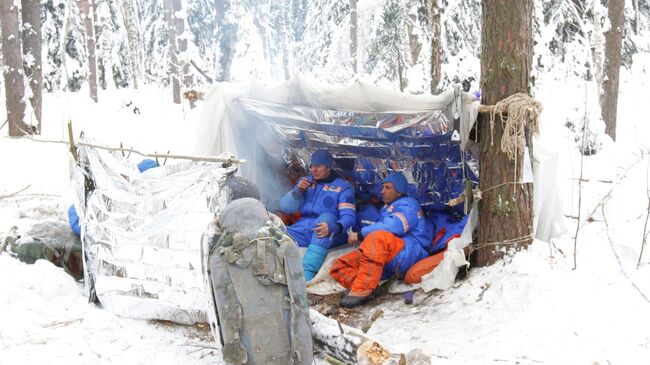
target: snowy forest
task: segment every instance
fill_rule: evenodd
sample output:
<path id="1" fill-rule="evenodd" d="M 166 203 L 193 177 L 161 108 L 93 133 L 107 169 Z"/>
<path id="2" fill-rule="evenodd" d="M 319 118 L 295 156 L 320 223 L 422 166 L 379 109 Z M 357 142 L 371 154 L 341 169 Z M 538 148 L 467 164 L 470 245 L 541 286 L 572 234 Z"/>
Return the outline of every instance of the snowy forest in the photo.
<path id="1" fill-rule="evenodd" d="M 480 0 L 444 1 L 314 1 L 292 0 L 276 1 L 200 0 L 194 1 L 100 0 L 78 1 L 50 0 L 42 1 L 3 2 L 3 59 L 10 72 L 23 73 L 15 66 L 22 64 L 27 77 L 25 81 L 13 74 L 9 80 L 16 83 L 15 93 L 29 95 L 33 104 L 41 92 L 84 91 L 97 101 L 105 89 L 137 88 L 144 84 L 173 88 L 173 101 L 179 104 L 181 96 L 196 98 L 214 82 L 257 79 L 267 82 L 290 79 L 298 75 L 308 75 L 327 82 L 343 82 L 356 79 L 367 79 L 379 85 L 415 94 L 436 93 L 454 83 L 465 82 L 467 90 L 479 88 L 481 9 Z M 610 28 L 607 1 L 551 0 L 534 2 L 534 55 L 532 84 L 551 69 L 578 79 L 602 84 L 605 60 L 605 35 Z M 649 51 L 650 6 L 646 0 L 624 1 L 620 64 L 629 70 L 635 54 Z M 37 125 L 39 107 L 32 107 L 24 118 L 28 124 Z"/>
<path id="2" fill-rule="evenodd" d="M 1 55 L 0 104 L 0 293 L 0 364 L 27 363 L 62 364 L 232 364 L 210 309 L 216 302 L 206 271 L 204 239 L 223 200 L 207 181 L 241 173 L 261 186 L 263 208 L 279 216 L 280 196 L 290 189 L 268 171 L 281 166 L 284 179 L 317 137 L 300 136 L 304 148 L 279 146 L 281 133 L 264 135 L 241 118 L 275 113 L 299 120 L 303 115 L 362 119 L 373 113 L 400 118 L 426 112 L 451 112 L 450 128 L 458 132 L 460 99 L 472 106 L 476 124 L 462 138 L 462 177 L 460 195 L 443 208 L 469 218 L 469 247 L 446 246 L 440 253 L 448 285 L 383 281 L 379 297 L 355 308 L 342 308 L 332 279 L 308 288 L 315 364 L 647 364 L 650 358 L 650 226 L 650 129 L 644 109 L 650 85 L 650 0 L 0 0 Z M 526 129 L 517 130 L 514 162 L 498 139 L 506 135 L 502 101 L 514 94 L 524 95 Z M 128 245 L 100 265 L 83 252 L 116 241 L 127 236 Z M 300 91 L 323 105 L 270 105 L 283 97 L 300 99 L 294 85 L 309 85 Z M 94 269 L 111 273 L 95 288 Z M 481 170 L 474 181 L 465 175 L 470 164 Z M 269 157 L 274 147 L 282 150 L 281 163 Z M 344 152 L 354 134 L 337 140 Z M 432 105 L 450 95 L 453 104 Z M 80 206 L 97 211 L 84 217 Z M 350 156 L 337 153 L 337 165 Z M 74 231 L 73 210 L 81 233 Z M 352 107 L 337 109 L 333 100 Z M 122 286 L 125 278 L 139 285 Z M 350 171 L 361 171 L 357 159 Z"/>

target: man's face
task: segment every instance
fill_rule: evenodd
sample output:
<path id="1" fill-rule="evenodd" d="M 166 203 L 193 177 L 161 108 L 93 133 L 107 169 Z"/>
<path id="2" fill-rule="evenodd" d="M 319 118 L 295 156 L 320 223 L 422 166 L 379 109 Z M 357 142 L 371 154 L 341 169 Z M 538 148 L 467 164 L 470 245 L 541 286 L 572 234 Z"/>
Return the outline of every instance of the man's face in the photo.
<path id="1" fill-rule="evenodd" d="M 381 190 L 383 201 L 387 204 L 389 204 L 396 200 L 401 194 L 397 191 L 395 189 L 392 183 L 388 182 L 383 184 L 382 191 Z"/>
<path id="2" fill-rule="evenodd" d="M 310 170 L 311 173 L 315 180 L 319 180 L 327 178 L 329 176 L 330 170 L 328 166 L 326 165 L 311 165 Z"/>

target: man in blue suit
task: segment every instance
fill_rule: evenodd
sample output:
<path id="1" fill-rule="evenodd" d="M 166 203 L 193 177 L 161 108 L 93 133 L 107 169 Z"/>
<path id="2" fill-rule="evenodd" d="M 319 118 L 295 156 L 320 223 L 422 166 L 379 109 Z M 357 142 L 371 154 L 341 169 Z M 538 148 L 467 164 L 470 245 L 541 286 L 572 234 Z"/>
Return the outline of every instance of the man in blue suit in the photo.
<path id="1" fill-rule="evenodd" d="M 432 238 L 432 229 L 427 224 L 420 206 L 416 199 L 407 196 L 408 184 L 406 179 L 401 173 L 391 173 L 384 179 L 381 193 L 385 204 L 379 213 L 379 217 L 375 223 L 367 225 L 356 232 L 350 233 L 348 241 L 352 244 L 362 242 L 358 249 L 337 259 L 332 265 L 330 273 L 340 284 L 350 290 L 348 294 L 340 300 L 340 305 L 346 307 L 353 307 L 363 304 L 369 300 L 382 279 L 387 279 L 397 274 L 401 277 L 418 261 L 428 256 L 427 248 L 431 246 Z"/>
<path id="2" fill-rule="evenodd" d="M 308 247 L 303 260 L 303 267 L 306 282 L 310 280 L 316 275 L 326 258 L 328 249 L 346 242 L 348 229 L 354 225 L 356 220 L 356 212 L 354 190 L 350 183 L 340 178 L 333 168 L 334 160 L 331 154 L 324 150 L 317 150 L 311 155 L 310 175 L 299 180 L 291 191 L 284 195 L 280 203 L 282 211 L 286 213 L 300 212 L 301 218 L 295 223 L 287 228 L 289 234 L 297 243 L 301 247 Z"/>

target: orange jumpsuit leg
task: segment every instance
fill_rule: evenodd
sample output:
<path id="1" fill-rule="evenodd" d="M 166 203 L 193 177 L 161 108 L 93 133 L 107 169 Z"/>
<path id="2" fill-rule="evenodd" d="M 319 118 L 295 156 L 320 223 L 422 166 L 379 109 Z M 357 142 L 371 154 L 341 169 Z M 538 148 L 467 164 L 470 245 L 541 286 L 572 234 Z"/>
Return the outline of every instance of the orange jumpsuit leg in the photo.
<path id="1" fill-rule="evenodd" d="M 343 286 L 348 289 L 351 287 L 352 283 L 356 276 L 362 254 L 359 249 L 344 255 L 334 261 L 330 269 L 330 275 Z"/>
<path id="2" fill-rule="evenodd" d="M 404 248 L 404 241 L 400 238 L 387 231 L 377 231 L 371 233 L 365 238 L 357 251 L 348 254 L 340 258 L 333 263 L 330 273 L 343 286 L 350 289 L 349 295 L 356 296 L 369 296 L 378 285 L 380 281 L 384 265 L 396 256 Z"/>

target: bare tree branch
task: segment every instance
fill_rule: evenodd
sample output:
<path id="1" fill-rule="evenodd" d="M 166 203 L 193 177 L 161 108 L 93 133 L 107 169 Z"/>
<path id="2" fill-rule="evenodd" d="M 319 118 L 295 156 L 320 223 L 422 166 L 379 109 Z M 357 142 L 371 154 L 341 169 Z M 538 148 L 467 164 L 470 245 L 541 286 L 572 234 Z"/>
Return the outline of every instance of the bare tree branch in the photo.
<path id="1" fill-rule="evenodd" d="M 577 244 L 580 227 L 581 211 L 582 189 L 583 178 L 584 168 L 584 154 L 581 152 L 580 169 L 580 174 L 578 182 L 579 187 L 578 196 L 578 214 L 577 219 L 576 230 L 574 238 L 574 253 L 573 251 L 574 265 L 573 270 L 577 270 Z M 585 151 L 584 150 L 586 141 L 586 132 L 588 129 L 588 121 L 586 107 L 585 112 L 583 129 L 582 142 L 582 146 L 581 151 Z"/>
<path id="2" fill-rule="evenodd" d="M 621 261 L 614 247 L 614 244 L 609 232 L 609 226 L 606 217 L 605 213 L 604 206 L 600 206 L 606 227 L 606 232 L 609 243 L 613 253 L 617 261 L 619 266 L 619 270 L 628 281 L 631 285 L 641 296 L 646 301 L 650 304 L 650 300 L 632 280 L 628 275 L 624 269 Z"/>
<path id="3" fill-rule="evenodd" d="M 646 214 L 646 218 L 644 226 L 642 242 L 641 248 L 637 265 L 637 270 L 640 266 L 644 249 L 647 239 L 647 232 L 648 222 L 650 215 L 650 181 L 649 183 L 650 175 L 650 159 L 649 159 L 647 171 L 646 176 L 646 192 L 648 200 L 648 205 Z"/>

